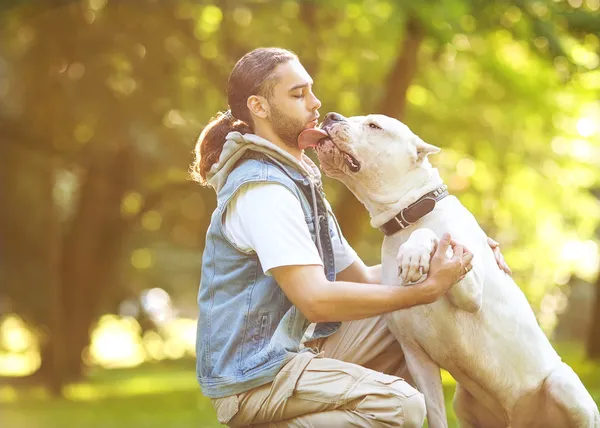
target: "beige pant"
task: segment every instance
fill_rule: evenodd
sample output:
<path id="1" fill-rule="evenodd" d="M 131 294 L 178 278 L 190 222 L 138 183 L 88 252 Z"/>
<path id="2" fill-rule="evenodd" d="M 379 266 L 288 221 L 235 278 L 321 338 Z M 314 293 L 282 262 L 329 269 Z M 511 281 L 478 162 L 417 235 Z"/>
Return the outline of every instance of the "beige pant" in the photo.
<path id="1" fill-rule="evenodd" d="M 359 321 L 345 322 L 336 333 L 329 337 L 309 342 L 305 345 L 319 349 L 319 356 L 307 352 L 298 355 L 283 367 L 273 382 L 241 394 L 213 400 L 219 422 L 233 427 L 253 425 L 264 427 L 310 427 L 321 428 L 354 427 L 422 427 L 425 416 L 425 404 L 423 395 L 398 376 L 408 377 L 401 347 L 387 327 L 384 316 Z"/>

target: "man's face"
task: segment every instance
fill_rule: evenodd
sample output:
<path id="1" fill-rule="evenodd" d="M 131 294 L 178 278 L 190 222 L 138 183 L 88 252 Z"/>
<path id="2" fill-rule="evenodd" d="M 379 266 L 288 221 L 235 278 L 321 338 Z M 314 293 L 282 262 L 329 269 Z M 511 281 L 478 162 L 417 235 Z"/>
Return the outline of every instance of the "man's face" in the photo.
<path id="1" fill-rule="evenodd" d="M 284 143 L 292 147 L 298 147 L 298 137 L 302 130 L 317 126 L 319 116 L 318 109 L 322 104 L 312 92 L 313 80 L 298 60 L 293 60 L 278 65 L 275 69 L 278 81 L 273 90 L 272 95 L 268 98 L 269 106 L 269 120 L 274 131 Z"/>

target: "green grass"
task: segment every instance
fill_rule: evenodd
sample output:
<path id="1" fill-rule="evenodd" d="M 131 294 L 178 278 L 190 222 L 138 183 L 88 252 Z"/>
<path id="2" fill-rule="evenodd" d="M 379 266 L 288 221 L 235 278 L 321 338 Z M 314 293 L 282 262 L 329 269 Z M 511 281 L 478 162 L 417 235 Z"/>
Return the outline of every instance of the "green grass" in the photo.
<path id="1" fill-rule="evenodd" d="M 195 376 L 193 361 L 166 364 L 146 365 L 132 369 L 108 370 L 92 373 L 86 382 L 69 386 L 66 390 L 67 399 L 53 399 L 39 389 L 33 389 L 17 392 L 6 387 L 0 387 L 0 426 L 4 428 L 145 428 L 207 428 L 220 426 L 209 399 L 201 395 Z"/>
<path id="2" fill-rule="evenodd" d="M 166 364 L 146 365 L 132 369 L 112 370 L 101 370 L 91 373 L 86 382 L 69 386 L 66 391 L 66 399 L 52 399 L 41 389 L 15 390 L 6 386 L 0 386 L 0 425 L 4 428 L 146 428 L 207 428 L 220 426 L 215 417 L 215 413 L 209 400 L 201 395 L 195 379 L 193 360 Z M 600 404 L 600 363 L 586 361 L 580 347 L 565 344 L 556 346 L 564 360 L 574 368 L 596 401 Z M 450 427 L 458 427 L 451 405 L 454 383 L 449 376 L 444 376 L 444 387 Z"/>

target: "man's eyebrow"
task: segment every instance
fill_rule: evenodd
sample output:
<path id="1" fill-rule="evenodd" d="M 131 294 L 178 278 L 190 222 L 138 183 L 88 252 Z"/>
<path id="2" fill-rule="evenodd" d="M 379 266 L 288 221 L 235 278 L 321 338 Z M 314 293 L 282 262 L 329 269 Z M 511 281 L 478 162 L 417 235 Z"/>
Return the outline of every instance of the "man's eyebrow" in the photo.
<path id="1" fill-rule="evenodd" d="M 290 92 L 294 90 L 310 86 L 312 86 L 314 82 L 302 82 L 304 83 L 300 83 L 293 86 L 289 89 Z"/>

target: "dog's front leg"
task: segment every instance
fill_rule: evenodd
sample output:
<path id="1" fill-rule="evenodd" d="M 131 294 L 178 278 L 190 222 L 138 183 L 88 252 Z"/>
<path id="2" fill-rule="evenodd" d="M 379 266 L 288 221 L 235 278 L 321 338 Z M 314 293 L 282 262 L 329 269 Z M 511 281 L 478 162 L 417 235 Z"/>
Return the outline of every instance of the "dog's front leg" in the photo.
<path id="1" fill-rule="evenodd" d="M 423 228 L 414 231 L 409 238 L 400 248 L 397 256 L 398 270 L 403 285 L 420 281 L 424 279 L 429 271 L 429 267 L 432 254 L 439 241 L 437 236 L 431 229 Z M 476 254 L 472 262 L 473 268 L 463 279 L 453 286 L 447 294 L 448 299 L 454 306 L 472 313 L 476 312 L 481 308 L 483 292 L 483 267 L 481 259 Z M 447 258 L 453 256 L 452 248 L 448 248 Z M 461 242 L 460 238 L 456 239 Z"/>
<path id="2" fill-rule="evenodd" d="M 420 346 L 417 342 L 409 339 L 401 333 L 401 322 L 395 319 L 394 313 L 388 315 L 387 319 L 388 323 L 388 328 L 400 343 L 403 351 L 408 369 L 418 390 L 424 395 L 426 406 L 428 426 L 431 428 L 448 428 L 444 396 L 440 368 L 438 364 L 434 362 Z"/>
<path id="3" fill-rule="evenodd" d="M 398 275 L 402 280 L 402 284 L 413 283 L 423 279 L 429 270 L 430 261 L 433 251 L 440 240 L 433 231 L 426 228 L 422 228 L 414 231 L 406 242 L 400 246 L 397 256 Z"/>
<path id="4" fill-rule="evenodd" d="M 451 288 L 447 294 L 448 298 L 453 305 L 468 312 L 473 313 L 478 312 L 482 305 L 483 299 L 484 267 L 482 257 L 475 254 L 472 263 L 473 268 L 467 273 L 465 277 Z M 459 237 L 457 241 L 461 242 Z"/>

